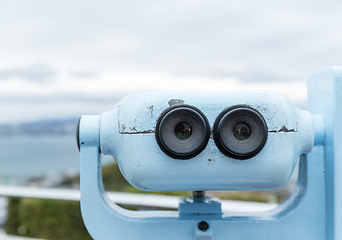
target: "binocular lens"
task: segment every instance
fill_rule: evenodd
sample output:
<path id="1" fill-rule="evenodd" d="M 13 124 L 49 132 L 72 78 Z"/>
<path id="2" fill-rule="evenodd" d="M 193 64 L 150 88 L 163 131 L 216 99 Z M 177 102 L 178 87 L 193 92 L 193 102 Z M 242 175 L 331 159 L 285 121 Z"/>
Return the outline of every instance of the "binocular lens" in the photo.
<path id="1" fill-rule="evenodd" d="M 251 133 L 251 131 L 248 125 L 244 123 L 238 123 L 234 128 L 234 135 L 236 139 L 240 141 L 244 141 L 248 139 L 250 137 Z"/>
<path id="2" fill-rule="evenodd" d="M 182 122 L 183 123 L 178 123 L 175 127 L 174 132 L 175 136 L 180 140 L 185 140 L 190 138 L 192 132 L 191 127 L 189 124 Z"/>
<path id="3" fill-rule="evenodd" d="M 215 143 L 222 153 L 229 157 L 241 160 L 243 160 L 251 158 L 258 154 L 264 146 L 266 142 L 268 134 L 267 126 L 265 121 L 261 114 L 256 110 L 250 107 L 242 105 L 238 105 L 224 110 L 217 118 L 214 125 L 214 139 Z"/>
<path id="4" fill-rule="evenodd" d="M 188 159 L 196 156 L 205 148 L 209 139 L 210 131 L 208 120 L 200 110 L 192 106 L 183 104 L 171 107 L 164 111 L 160 116 L 157 122 L 155 136 L 156 136 L 156 140 L 161 150 L 170 157 L 178 159 Z"/>

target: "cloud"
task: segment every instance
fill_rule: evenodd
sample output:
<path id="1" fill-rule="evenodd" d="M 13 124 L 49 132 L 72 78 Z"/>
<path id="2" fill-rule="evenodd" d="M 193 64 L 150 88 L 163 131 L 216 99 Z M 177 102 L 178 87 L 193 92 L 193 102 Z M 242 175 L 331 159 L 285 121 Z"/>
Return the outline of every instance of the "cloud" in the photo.
<path id="1" fill-rule="evenodd" d="M 58 93 L 54 94 L 47 94 L 43 95 L 31 94 L 0 94 L 0 107 L 1 115 L 0 124 L 11 123 L 9 124 L 37 121 L 43 119 L 54 119 L 73 118 L 77 118 L 83 115 L 89 115 L 100 114 L 103 112 L 111 110 L 120 99 L 124 96 L 122 93 L 111 94 L 94 95 L 78 93 Z"/>
<path id="2" fill-rule="evenodd" d="M 69 113 L 85 110 L 94 102 L 93 109 L 103 109 L 100 102 L 110 105 L 111 94 L 142 90 L 154 90 L 165 85 L 164 89 L 171 89 L 177 78 L 185 90 L 198 91 L 226 91 L 252 89 L 251 86 L 279 92 L 292 101 L 304 106 L 306 96 L 304 80 L 311 72 L 334 65 L 342 65 L 342 16 L 340 12 L 342 1 L 332 0 L 262 0 L 258 1 L 248 0 L 235 1 L 231 0 L 214 0 L 210 1 L 194 0 L 157 1 L 112 0 L 86 1 L 53 1 L 35 0 L 35 5 L 28 1 L 17 1 L 13 0 L 0 8 L 0 27 L 2 34 L 0 41 L 0 67 L 1 95 L 8 92 L 7 104 L 16 104 L 12 109 L 36 109 L 37 116 L 44 116 L 50 112 L 63 114 L 62 109 Z M 50 111 L 48 106 L 38 107 L 45 103 L 55 104 L 61 111 Z M 33 67 L 30 63 L 45 62 L 57 68 L 58 72 L 46 65 Z M 20 78 L 26 81 L 19 86 L 8 81 L 13 78 Z M 209 88 L 214 81 L 219 87 Z M 27 117 L 18 110 L 18 116 Z M 52 84 L 35 84 L 51 82 L 56 79 Z M 31 104 L 29 108 L 25 105 L 25 101 Z M 231 84 L 230 79 L 239 80 Z M 24 68 L 12 66 L 32 66 Z M 147 75 L 139 72 L 152 73 Z"/>
<path id="3" fill-rule="evenodd" d="M 342 30 L 340 24 L 342 17 L 339 11 L 342 2 L 331 0 L 285 0 L 273 1 L 265 0 L 257 1 L 245 0 L 237 2 L 229 0 L 197 1 L 172 1 L 168 2 L 142 1 L 83 1 L 81 8 L 78 1 L 72 2 L 64 0 L 52 3 L 41 0 L 37 0 L 38 8 L 33 4 L 13 1 L 1 10 L 4 19 L 0 24 L 4 38 L 0 39 L 0 52 L 18 56 L 12 61 L 34 54 L 41 56 L 49 62 L 71 68 L 76 65 L 90 66 L 96 69 L 141 69 L 175 74 L 185 72 L 198 73 L 208 65 L 225 62 L 226 66 L 241 64 L 246 75 L 261 74 L 270 79 L 293 80 L 304 77 L 312 71 L 332 65 L 342 64 L 340 57 L 342 53 Z M 225 69 L 214 65 L 212 70 L 207 70 L 202 73 L 211 76 L 229 76 Z M 251 78 L 243 76 L 246 82 Z"/>
<path id="4" fill-rule="evenodd" d="M 68 74 L 72 77 L 85 78 L 94 78 L 98 77 L 99 74 L 94 72 L 84 71 L 81 71 L 77 72 L 71 72 Z"/>
<path id="5" fill-rule="evenodd" d="M 29 94 L 31 93 L 23 94 L 0 94 L 0 104 L 11 103 L 19 104 L 24 103 L 51 103 L 55 102 L 64 103 L 67 108 L 68 103 L 75 102 L 81 102 L 86 104 L 91 102 L 97 104 L 110 104 L 108 103 L 114 104 L 112 107 L 121 99 L 129 93 L 116 92 L 115 94 L 104 93 L 100 94 L 80 93 L 74 92 L 76 93 L 64 93 L 58 92 L 60 93 L 38 94 Z"/>
<path id="6" fill-rule="evenodd" d="M 43 64 L 36 64 L 25 68 L 15 68 L 4 70 L 0 70 L 0 80 L 9 80 L 15 78 L 19 78 L 26 81 L 30 82 L 41 83 L 51 82 L 57 75 L 57 71 L 56 73 L 50 66 Z"/>
<path id="7" fill-rule="evenodd" d="M 247 83 L 256 82 L 264 83 L 265 82 L 272 82 L 293 81 L 298 80 L 297 76 L 292 75 L 286 72 L 277 71 L 277 72 L 272 69 L 255 69 L 233 70 L 229 70 L 222 68 L 211 68 L 207 70 L 201 70 L 194 72 L 188 72 L 173 74 L 176 76 L 187 76 L 191 75 L 196 76 L 202 76 L 207 78 L 220 79 L 225 80 L 231 78 L 237 79 L 241 82 Z"/>

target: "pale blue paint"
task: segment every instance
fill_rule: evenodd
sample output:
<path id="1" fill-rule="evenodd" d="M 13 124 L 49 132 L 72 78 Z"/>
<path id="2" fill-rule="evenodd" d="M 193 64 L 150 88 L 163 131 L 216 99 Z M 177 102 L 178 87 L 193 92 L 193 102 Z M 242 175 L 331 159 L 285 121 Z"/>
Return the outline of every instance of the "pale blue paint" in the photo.
<path id="1" fill-rule="evenodd" d="M 310 153 L 301 156 L 299 167 L 299 176 L 297 185 L 291 196 L 283 203 L 273 210 L 261 213 L 237 213 L 221 212 L 219 202 L 214 199 L 203 198 L 195 200 L 191 199 L 185 199 L 181 200 L 179 211 L 131 211 L 123 209 L 112 203 L 108 199 L 102 185 L 100 151 L 100 116 L 83 116 L 80 125 L 81 158 L 81 205 L 82 215 L 86 226 L 93 238 L 98 240 L 117 239 L 140 239 L 157 240 L 161 239 L 194 240 L 251 239 L 255 240 L 274 239 L 280 240 L 285 239 L 335 240 L 342 239 L 341 231 L 342 217 L 341 206 L 342 190 L 339 186 L 342 182 L 342 175 L 337 173 L 342 170 L 341 158 L 342 154 L 341 140 L 342 130 L 337 127 L 342 120 L 342 94 L 342 68 L 335 68 L 319 72 L 309 77 L 309 98 L 308 103 L 309 109 L 314 116 L 313 121 L 315 132 L 315 145 Z M 201 221 L 207 221 L 210 227 L 206 232 L 198 231 L 197 224 Z M 101 135 L 103 130 L 111 128 L 106 122 L 101 122 Z M 268 148 L 268 154 L 278 154 Z M 285 140 L 276 144 L 289 144 Z M 101 142 L 101 146 L 106 146 L 107 142 Z M 248 174 L 242 177 L 249 178 Z M 116 124 L 112 121 L 111 126 Z M 106 139 L 101 136 L 101 140 Z"/>
<path id="2" fill-rule="evenodd" d="M 342 129 L 341 125 L 342 121 L 342 67 L 335 67 L 316 72 L 310 75 L 308 79 L 308 110 L 314 114 L 319 114 L 323 116 L 325 127 L 325 160 L 326 166 L 325 170 L 326 176 L 326 193 L 327 203 L 326 207 L 327 213 L 327 239 L 342 239 L 342 190 L 341 186 L 342 182 Z"/>
<path id="3" fill-rule="evenodd" d="M 100 128 L 101 150 L 103 154 L 111 155 L 115 157 L 123 175 L 131 185 L 142 190 L 153 191 L 188 191 L 233 190 L 265 190 L 276 189 L 286 184 L 291 176 L 300 155 L 310 151 L 314 143 L 314 131 L 312 115 L 307 111 L 298 109 L 281 96 L 270 92 L 259 91 L 255 92 L 249 92 L 218 94 L 192 94 L 168 92 L 148 92 L 129 95 L 120 101 L 114 109 L 101 115 Z M 220 152 L 216 146 L 213 139 L 209 139 L 207 147 L 197 156 L 188 160 L 174 160 L 161 151 L 156 141 L 154 133 L 156 122 L 162 112 L 169 107 L 168 103 L 171 99 L 182 99 L 185 103 L 196 107 L 202 111 L 208 119 L 211 129 L 216 118 L 224 109 L 236 105 L 248 105 L 258 110 L 265 120 L 268 128 L 268 139 L 262 151 L 253 158 L 241 161 L 227 157 Z M 293 131 L 288 132 L 278 131 L 284 127 Z"/>

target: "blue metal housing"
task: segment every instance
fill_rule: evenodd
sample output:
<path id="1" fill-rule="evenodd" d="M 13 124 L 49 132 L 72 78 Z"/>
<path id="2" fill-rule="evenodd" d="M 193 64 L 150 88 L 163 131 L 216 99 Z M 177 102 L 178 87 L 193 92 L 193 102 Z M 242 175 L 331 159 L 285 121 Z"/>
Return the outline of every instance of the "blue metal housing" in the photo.
<path id="1" fill-rule="evenodd" d="M 331 240 L 342 239 L 342 190 L 339 186 L 342 182 L 342 174 L 338 174 L 342 169 L 342 140 L 342 129 L 339 125 L 342 120 L 342 68 L 331 68 L 310 75 L 308 81 L 308 109 L 311 117 L 301 119 L 311 119 L 307 126 L 312 126 L 314 133 L 314 145 L 311 152 L 304 154 L 294 148 L 286 149 L 301 154 L 299 165 L 299 178 L 295 189 L 290 197 L 276 208 L 270 211 L 259 213 L 236 213 L 222 212 L 218 199 L 202 198 L 195 199 L 191 198 L 180 200 L 179 211 L 131 211 L 123 209 L 109 201 L 103 188 L 102 183 L 100 151 L 108 152 L 114 142 L 106 142 L 106 137 L 100 139 L 101 132 L 114 125 L 118 126 L 117 122 L 102 122 L 103 116 L 82 116 L 80 124 L 81 180 L 81 206 L 82 214 L 86 227 L 93 238 L 98 240 L 115 239 L 161 239 L 194 240 L 245 239 L 261 240 L 268 239 L 327 239 Z M 302 132 L 303 136 L 298 136 L 296 144 L 303 146 L 312 144 L 309 130 Z M 208 225 L 208 229 L 201 231 L 198 226 L 204 220 Z M 267 154 L 280 154 L 273 149 L 268 149 Z M 289 143 L 288 140 L 280 140 L 276 145 Z M 248 174 L 242 174 L 242 178 L 248 178 Z M 294 115 L 285 115 L 292 118 Z M 305 127 L 304 122 L 301 126 Z M 239 185 L 238 181 L 234 182 Z"/>
<path id="2" fill-rule="evenodd" d="M 268 190 L 278 188 L 286 184 L 291 176 L 300 155 L 311 151 L 314 141 L 314 130 L 312 116 L 308 111 L 298 109 L 281 96 L 271 92 L 256 91 L 258 92 L 249 92 L 218 94 L 192 94 L 169 92 L 147 92 L 130 95 L 121 100 L 113 110 L 103 113 L 100 118 L 100 147 L 103 154 L 114 156 L 123 175 L 130 184 L 142 190 L 153 191 L 188 191 L 233 190 Z M 215 144 L 214 139 L 210 138 L 208 143 L 204 150 L 197 156 L 187 160 L 179 160 L 171 158 L 162 151 L 157 143 L 155 135 L 156 122 L 161 114 L 172 105 L 171 102 L 177 100 L 181 105 L 186 104 L 198 108 L 207 118 L 212 131 L 214 123 L 221 112 L 230 107 L 238 105 L 246 105 L 258 111 L 265 120 L 268 130 L 268 137 L 264 148 L 254 157 L 243 161 L 228 157 L 220 152 L 219 148 Z"/>

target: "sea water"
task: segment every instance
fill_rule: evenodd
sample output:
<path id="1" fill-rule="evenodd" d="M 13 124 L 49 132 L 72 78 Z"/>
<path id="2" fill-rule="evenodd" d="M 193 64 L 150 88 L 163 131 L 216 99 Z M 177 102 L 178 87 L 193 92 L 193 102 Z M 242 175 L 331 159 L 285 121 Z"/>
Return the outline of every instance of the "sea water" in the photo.
<path id="1" fill-rule="evenodd" d="M 67 173 L 77 175 L 79 174 L 80 167 L 79 154 L 75 137 L 74 135 L 43 135 L 29 136 L 7 136 L 9 137 L 0 136 L 0 185 L 26 185 L 30 179 L 35 178 L 49 177 L 50 181 L 53 176 L 63 177 Z M 7 212 L 7 199 L 4 197 L 0 197 L 0 229 L 2 228 L 6 218 Z M 103 156 L 102 161 L 103 165 L 114 162 L 113 158 L 109 156 Z"/>
<path id="2" fill-rule="evenodd" d="M 9 137 L 0 136 L 0 179 L 7 179 L 40 177 L 50 173 L 61 173 L 66 171 L 78 173 L 80 168 L 79 153 L 77 148 L 75 136 L 73 135 L 39 135 L 35 136 L 7 136 Z M 103 157 L 103 163 L 104 165 L 109 163 L 113 159 L 110 157 Z"/>

